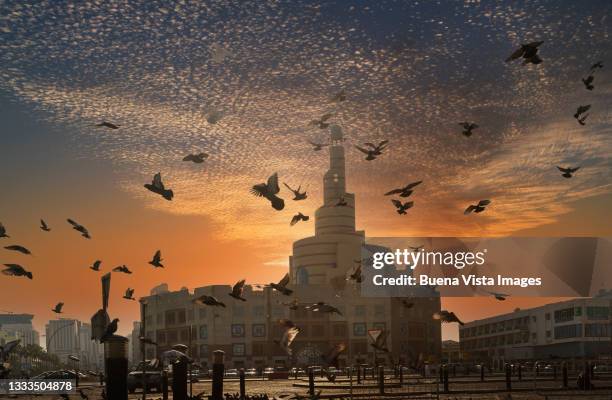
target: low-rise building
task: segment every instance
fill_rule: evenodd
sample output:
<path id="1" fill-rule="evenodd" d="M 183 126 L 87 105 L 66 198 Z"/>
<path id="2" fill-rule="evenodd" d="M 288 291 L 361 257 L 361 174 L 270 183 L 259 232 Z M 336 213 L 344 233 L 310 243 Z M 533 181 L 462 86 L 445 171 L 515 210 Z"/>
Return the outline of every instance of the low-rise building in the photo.
<path id="1" fill-rule="evenodd" d="M 32 321 L 34 316 L 29 314 L 0 314 L 0 334 L 4 337 L 10 337 L 16 339 L 20 339 L 22 345 L 26 345 L 30 344 L 39 346 L 40 342 L 39 334 L 33 327 Z"/>

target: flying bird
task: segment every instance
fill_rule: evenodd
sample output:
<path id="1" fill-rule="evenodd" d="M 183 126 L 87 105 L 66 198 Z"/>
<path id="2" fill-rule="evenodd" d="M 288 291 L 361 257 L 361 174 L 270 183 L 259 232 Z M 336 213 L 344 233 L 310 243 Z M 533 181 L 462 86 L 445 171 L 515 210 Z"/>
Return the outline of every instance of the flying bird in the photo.
<path id="1" fill-rule="evenodd" d="M 246 282 L 244 279 L 239 281 L 232 287 L 232 291 L 228 295 L 238 300 L 245 301 L 246 301 L 246 299 L 242 297 L 244 289 L 245 283 Z"/>
<path id="2" fill-rule="evenodd" d="M 496 300 L 501 301 L 505 301 L 507 297 L 511 296 L 507 294 L 506 294 L 489 291 L 485 290 L 485 292 L 493 296 Z"/>
<path id="3" fill-rule="evenodd" d="M 297 213 L 299 214 L 294 215 L 291 221 L 290 222 L 290 226 L 294 226 L 296 224 L 300 221 L 308 221 L 310 217 L 303 214 L 300 212 Z"/>
<path id="4" fill-rule="evenodd" d="M 344 89 L 342 89 L 342 90 L 334 95 L 330 100 L 332 102 L 337 103 L 345 101 L 347 97 Z"/>
<path id="5" fill-rule="evenodd" d="M 62 311 L 64 304 L 63 302 L 58 302 L 53 309 L 51 309 L 53 312 L 58 314 L 62 313 Z"/>
<path id="6" fill-rule="evenodd" d="M 40 229 L 46 232 L 52 231 L 51 230 L 48 226 L 46 222 L 42 219 L 40 221 Z"/>
<path id="7" fill-rule="evenodd" d="M 4 264 L 6 268 L 1 272 L 5 275 L 10 276 L 25 276 L 29 278 L 29 279 L 33 279 L 33 274 L 20 265 L 16 264 Z"/>
<path id="8" fill-rule="evenodd" d="M 492 202 L 489 200 L 480 200 L 478 204 L 476 205 L 469 205 L 465 210 L 463 215 L 467 215 L 473 212 L 476 213 L 480 213 L 484 211 L 486 206 L 490 204 Z"/>
<path id="9" fill-rule="evenodd" d="M 97 126 L 95 127 L 103 127 L 115 130 L 115 129 L 119 129 L 120 126 L 110 122 L 104 121 L 95 125 Z"/>
<path id="10" fill-rule="evenodd" d="M 285 187 L 295 194 L 293 200 L 296 201 L 303 200 L 307 198 L 307 194 L 306 191 L 300 193 L 301 185 L 295 190 L 291 188 L 288 184 L 284 183 L 283 183 Z"/>
<path id="11" fill-rule="evenodd" d="M 6 228 L 4 227 L 2 223 L 0 223 L 0 238 L 8 238 L 11 236 L 8 236 L 6 232 Z"/>
<path id="12" fill-rule="evenodd" d="M 385 192 L 385 196 L 393 195 L 397 194 L 401 197 L 408 197 L 413 193 L 412 189 L 422 183 L 422 181 L 418 181 L 410 183 L 404 187 L 396 189 L 394 189 L 386 193 Z"/>
<path id="13" fill-rule="evenodd" d="M 299 307 L 299 302 L 297 298 L 295 298 L 290 302 L 283 302 L 279 303 L 281 304 L 288 307 L 290 310 L 297 310 Z"/>
<path id="14" fill-rule="evenodd" d="M 522 57 L 524 59 L 523 66 L 529 63 L 536 64 L 540 64 L 542 61 L 538 54 L 539 46 L 543 44 L 543 41 L 538 41 L 520 45 L 522 46 L 509 56 L 505 61 L 508 62 L 518 59 Z"/>
<path id="15" fill-rule="evenodd" d="M 81 233 L 81 237 L 82 236 L 88 239 L 92 239 L 89 232 L 84 226 L 69 218 L 67 221 L 71 226 L 72 224 L 73 229 Z"/>
<path id="16" fill-rule="evenodd" d="M 311 120 L 309 124 L 311 126 L 317 126 L 321 129 L 325 129 L 329 127 L 330 124 L 326 121 L 334 115 L 332 113 L 328 113 L 323 115 L 318 119 L 312 120 Z"/>
<path id="17" fill-rule="evenodd" d="M 307 306 L 304 308 L 315 312 L 329 313 L 331 314 L 335 313 L 341 316 L 343 315 L 338 308 L 324 302 L 317 302 L 317 303 Z"/>
<path id="18" fill-rule="evenodd" d="M 477 124 L 473 123 L 465 122 L 459 123 L 459 125 L 463 127 L 463 129 L 462 134 L 467 137 L 469 137 L 473 134 L 473 130 L 479 127 Z"/>
<path id="19" fill-rule="evenodd" d="M 410 309 L 415 306 L 414 302 L 409 301 L 406 299 L 400 299 L 400 301 L 404 307 L 404 308 L 409 309 Z"/>
<path id="20" fill-rule="evenodd" d="M 318 143 L 311 141 L 307 141 L 313 146 L 313 150 L 315 151 L 319 151 L 322 150 L 323 147 L 328 146 L 328 144 L 322 143 Z"/>
<path id="21" fill-rule="evenodd" d="M 456 316 L 454 312 L 450 312 L 446 310 L 442 310 L 433 314 L 433 319 L 438 320 L 439 320 L 443 323 L 452 323 L 456 322 L 460 324 L 460 325 L 464 325 L 464 323 Z"/>
<path id="22" fill-rule="evenodd" d="M 164 268 L 164 266 L 162 263 L 163 260 L 161 256 L 161 251 L 159 250 L 157 250 L 153 257 L 153 259 L 148 263 L 156 268 Z"/>
<path id="23" fill-rule="evenodd" d="M 26 255 L 31 255 L 31 251 L 28 249 L 22 246 L 18 245 L 11 245 L 3 247 L 8 250 L 15 251 L 19 252 Z"/>
<path id="24" fill-rule="evenodd" d="M 208 154 L 204 153 L 199 153 L 195 154 L 190 154 L 186 156 L 181 160 L 185 161 L 189 161 L 194 163 L 199 164 L 203 163 L 209 156 Z"/>
<path id="25" fill-rule="evenodd" d="M 564 168 L 557 166 L 558 170 L 564 173 L 561 175 L 566 178 L 572 178 L 573 174 L 579 170 L 580 168 L 581 167 L 570 168 L 572 167 Z"/>
<path id="26" fill-rule="evenodd" d="M 384 330 L 376 337 L 376 338 L 374 342 L 370 344 L 374 349 L 387 353 L 389 352 L 389 350 L 387 346 L 387 339 L 389 332 Z"/>
<path id="27" fill-rule="evenodd" d="M 364 146 L 370 147 L 367 149 L 359 146 L 355 146 L 358 150 L 367 155 L 365 159 L 369 161 L 376 159 L 377 156 L 380 156 L 388 143 L 388 140 L 382 140 L 377 146 L 372 143 L 364 143 Z"/>
<path id="28" fill-rule="evenodd" d="M 121 272 L 127 274 L 132 274 L 132 270 L 131 272 L 126 265 L 121 265 L 116 267 L 111 271 L 116 272 Z"/>
<path id="29" fill-rule="evenodd" d="M 159 171 L 158 173 L 154 175 L 153 179 L 151 184 L 145 184 L 144 187 L 150 191 L 157 194 L 161 195 L 165 200 L 171 201 L 174 195 L 172 190 L 166 189 L 162 181 L 161 174 Z"/>
<path id="30" fill-rule="evenodd" d="M 94 271 L 99 271 L 102 261 L 100 260 L 96 260 L 89 268 L 93 270 Z"/>
<path id="31" fill-rule="evenodd" d="M 347 280 L 352 280 L 358 283 L 361 283 L 363 279 L 361 262 L 360 261 L 354 271 L 350 274 Z"/>
<path id="32" fill-rule="evenodd" d="M 401 215 L 403 215 L 407 214 L 407 210 L 413 207 L 414 206 L 414 202 L 412 201 L 403 203 L 399 200 L 393 199 L 391 200 L 392 204 L 396 207 L 396 212 Z"/>
<path id="33" fill-rule="evenodd" d="M 292 352 L 291 345 L 297 335 L 301 330 L 295 326 L 291 321 L 287 320 L 280 320 L 279 323 L 286 328 L 283 334 L 281 339 L 277 342 L 287 355 L 291 356 Z"/>
<path id="34" fill-rule="evenodd" d="M 289 283 L 290 279 L 288 272 L 278 283 L 270 283 L 270 285 L 269 286 L 278 291 L 284 295 L 289 296 L 294 292 L 286 287 Z"/>
<path id="35" fill-rule="evenodd" d="M 593 90 L 594 88 L 593 82 L 594 80 L 594 76 L 592 75 L 590 75 L 586 78 L 582 78 L 582 81 L 585 86 L 586 89 L 589 90 Z"/>
<path id="36" fill-rule="evenodd" d="M 581 105 L 578 107 L 574 116 L 575 119 L 579 119 L 580 116 L 588 111 L 591 107 L 591 105 L 589 104 L 587 105 Z"/>
<path id="37" fill-rule="evenodd" d="M 603 67 L 603 63 L 602 61 L 598 61 L 590 67 L 590 72 L 592 73 L 597 69 L 602 69 Z"/>
<path id="38" fill-rule="evenodd" d="M 267 179 L 267 183 L 262 183 L 255 185 L 251 188 L 251 193 L 258 197 L 263 197 L 270 201 L 273 208 L 279 211 L 283 209 L 285 205 L 283 199 L 277 196 L 280 190 L 278 183 L 278 175 L 279 174 L 275 173 Z"/>
<path id="39" fill-rule="evenodd" d="M 203 295 L 201 295 L 201 296 L 193 300 L 194 303 L 200 305 L 205 305 L 225 308 L 226 306 L 225 304 L 213 296 Z"/>
<path id="40" fill-rule="evenodd" d="M 129 288 L 128 289 L 127 288 L 123 297 L 124 299 L 131 300 L 135 300 L 134 296 L 133 298 L 134 290 L 135 289 Z"/>

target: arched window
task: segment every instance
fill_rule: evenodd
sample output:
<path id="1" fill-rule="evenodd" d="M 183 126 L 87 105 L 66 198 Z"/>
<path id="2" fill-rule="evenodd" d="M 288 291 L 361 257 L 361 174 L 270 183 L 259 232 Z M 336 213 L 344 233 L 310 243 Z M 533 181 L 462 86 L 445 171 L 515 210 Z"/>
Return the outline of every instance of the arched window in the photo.
<path id="1" fill-rule="evenodd" d="M 297 285 L 308 285 L 309 281 L 309 274 L 305 267 L 299 267 L 296 275 Z"/>

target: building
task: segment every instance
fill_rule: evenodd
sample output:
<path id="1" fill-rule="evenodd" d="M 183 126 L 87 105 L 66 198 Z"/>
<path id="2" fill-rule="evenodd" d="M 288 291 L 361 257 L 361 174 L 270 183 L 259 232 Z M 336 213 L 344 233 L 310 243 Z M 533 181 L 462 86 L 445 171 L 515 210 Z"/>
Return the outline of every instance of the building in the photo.
<path id="1" fill-rule="evenodd" d="M 449 364 L 456 363 L 460 363 L 464 360 L 460 349 L 460 344 L 458 341 L 450 340 L 443 340 L 442 343 L 442 362 Z"/>
<path id="2" fill-rule="evenodd" d="M 128 351 L 131 358 L 131 366 L 139 363 L 142 359 L 142 355 L 139 338 L 141 337 L 141 321 L 134 321 L 132 330 L 130 334 L 131 339 L 128 343 L 129 347 Z"/>
<path id="3" fill-rule="evenodd" d="M 46 348 L 49 353 L 57 355 L 61 361 L 70 365 L 74 363 L 67 358 L 72 355 L 79 358 L 79 368 L 83 369 L 96 370 L 102 369 L 104 364 L 103 357 L 103 346 L 91 339 L 91 325 L 77 320 L 61 318 L 57 320 L 50 320 L 45 328 L 46 332 Z"/>
<path id="4" fill-rule="evenodd" d="M 507 361 L 520 360 L 568 359 L 583 359 L 610 358 L 612 350 L 611 341 L 612 332 L 611 319 L 612 297 L 601 296 L 593 298 L 580 298 L 523 310 L 518 309 L 514 312 L 468 323 L 461 327 L 459 332 L 461 351 L 468 360 L 491 362 L 496 368 Z"/>
<path id="5" fill-rule="evenodd" d="M 39 345 L 40 341 L 39 334 L 33 327 L 32 321 L 34 316 L 29 314 L 0 314 L 0 336 L 5 337 L 10 337 L 16 339 L 20 339 L 22 345 Z"/>
<path id="6" fill-rule="evenodd" d="M 415 306 L 406 309 L 399 299 L 386 297 L 372 298 L 362 297 L 359 285 L 348 281 L 347 277 L 356 270 L 356 260 L 361 260 L 363 247 L 367 246 L 364 231 L 356 230 L 354 194 L 346 192 L 345 160 L 342 130 L 337 126 L 332 126 L 330 142 L 330 167 L 323 177 L 324 193 L 323 205 L 316 210 L 314 218 L 315 229 L 314 236 L 295 241 L 289 261 L 290 288 L 294 291 L 293 296 L 284 296 L 271 288 L 246 286 L 244 293 L 247 302 L 236 301 L 227 295 L 231 290 L 230 285 L 214 285 L 197 288 L 191 293 L 186 287 L 178 291 L 168 291 L 167 286 L 159 285 L 146 298 L 145 335 L 156 342 L 157 346 L 147 345 L 146 356 L 151 359 L 178 342 L 190 346 L 192 357 L 198 359 L 202 365 L 210 365 L 212 350 L 224 349 L 226 362 L 233 368 L 321 364 L 322 357 L 334 344 L 343 343 L 348 347 L 339 359 L 340 365 L 361 363 L 387 363 L 424 357 L 437 361 L 441 354 L 441 325 L 430 317 L 440 309 L 440 297 L 432 290 L 429 297 L 409 299 Z M 301 329 L 292 346 L 293 353 L 290 357 L 274 342 L 282 337 L 284 328 L 277 323 L 280 318 L 289 318 Z M 387 333 L 388 354 L 376 354 L 369 342 L 369 331 L 381 330 Z M 226 308 L 195 306 L 192 301 L 203 294 L 216 297 L 226 304 Z M 341 315 L 309 311 L 305 307 L 321 300 L 340 309 Z M 295 306 L 288 307 L 295 300 Z"/>

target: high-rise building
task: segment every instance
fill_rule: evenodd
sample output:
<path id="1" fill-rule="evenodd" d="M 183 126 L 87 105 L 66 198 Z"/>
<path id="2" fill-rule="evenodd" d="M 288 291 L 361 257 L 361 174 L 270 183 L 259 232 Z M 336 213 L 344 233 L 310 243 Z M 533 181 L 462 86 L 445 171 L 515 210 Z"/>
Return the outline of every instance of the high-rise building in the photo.
<path id="1" fill-rule="evenodd" d="M 61 318 L 57 320 L 50 320 L 46 326 L 46 348 L 49 353 L 57 355 L 61 361 L 71 365 L 74 362 L 68 360 L 71 355 L 79 358 L 79 368 L 94 370 L 100 370 L 103 366 L 103 348 L 101 344 L 92 340 L 91 325 L 77 320 Z"/>
<path id="2" fill-rule="evenodd" d="M 31 344 L 36 345 L 40 344 L 39 334 L 33 327 L 32 320 L 34 316 L 29 314 L 0 314 L 0 336 L 9 337 L 20 339 L 22 345 L 26 345 Z"/>

